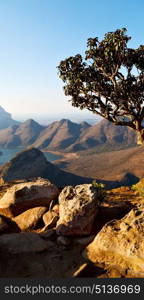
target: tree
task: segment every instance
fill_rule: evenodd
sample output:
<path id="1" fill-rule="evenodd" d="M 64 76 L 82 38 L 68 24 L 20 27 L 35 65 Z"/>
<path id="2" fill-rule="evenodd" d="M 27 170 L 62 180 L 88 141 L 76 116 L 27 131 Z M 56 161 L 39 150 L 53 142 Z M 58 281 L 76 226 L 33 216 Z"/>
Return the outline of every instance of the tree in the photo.
<path id="1" fill-rule="evenodd" d="M 126 35 L 126 29 L 122 28 L 112 32 L 108 32 L 100 42 L 98 38 L 88 38 L 87 45 L 86 56 L 84 60 L 80 54 L 68 57 L 68 58 L 60 62 L 58 69 L 60 78 L 65 82 L 64 91 L 66 96 L 71 96 L 70 100 L 73 106 L 82 109 L 87 109 L 93 113 L 97 114 L 116 125 L 127 126 L 136 131 L 138 136 L 137 143 L 141 145 L 144 141 L 144 126 L 143 122 L 144 118 L 144 45 L 140 45 L 137 49 L 128 48 L 127 43 L 132 38 Z"/>

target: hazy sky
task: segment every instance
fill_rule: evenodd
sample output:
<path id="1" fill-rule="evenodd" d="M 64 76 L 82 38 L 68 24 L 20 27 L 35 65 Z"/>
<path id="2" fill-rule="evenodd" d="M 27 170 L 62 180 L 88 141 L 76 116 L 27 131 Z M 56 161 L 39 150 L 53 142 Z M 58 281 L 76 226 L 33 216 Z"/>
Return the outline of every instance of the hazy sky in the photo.
<path id="1" fill-rule="evenodd" d="M 0 100 L 0 104 L 15 117 L 29 114 L 31 117 L 37 115 L 44 115 L 63 114 L 63 116 L 71 113 L 78 114 L 83 114 L 84 112 L 72 107 L 64 95 L 62 87 L 64 85 L 58 77 L 56 67 L 60 61 L 69 56 L 79 53 L 84 53 L 86 46 L 87 38 L 97 36 L 102 38 L 106 32 L 115 30 L 124 27 L 128 28 L 128 35 L 133 36 L 130 45 L 135 48 L 140 44 L 144 44 L 144 0 L 51 0 L 0 0 Z"/>

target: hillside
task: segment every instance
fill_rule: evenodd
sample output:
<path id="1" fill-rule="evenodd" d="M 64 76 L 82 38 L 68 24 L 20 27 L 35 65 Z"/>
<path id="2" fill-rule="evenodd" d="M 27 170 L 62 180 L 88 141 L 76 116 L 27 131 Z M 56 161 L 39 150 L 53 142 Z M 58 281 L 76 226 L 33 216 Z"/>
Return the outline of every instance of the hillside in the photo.
<path id="1" fill-rule="evenodd" d="M 66 119 L 61 119 L 63 120 L 54 122 L 47 127 L 41 134 L 33 145 L 33 146 L 41 149 L 58 150 L 58 151 L 67 149 L 70 146 L 74 144 L 77 140 L 87 129 L 91 127 L 88 123 L 84 122 L 78 124 Z"/>
<path id="2" fill-rule="evenodd" d="M 129 147 L 136 145 L 136 137 L 135 132 L 128 128 L 129 127 L 116 126 L 109 122 L 105 120 L 103 120 L 96 124 L 92 126 L 85 122 L 79 124 L 71 121 L 67 119 L 63 119 L 59 121 L 54 122 L 47 126 L 43 126 L 31 119 L 24 122 L 2 130 L 0 130 L 0 148 L 13 148 L 21 146 L 26 147 L 30 146 L 51 151 L 72 152 L 86 151 L 87 150 L 94 149 L 95 152 L 101 152 Z"/>
<path id="3" fill-rule="evenodd" d="M 19 122 L 12 119 L 11 114 L 5 111 L 5 109 L 3 109 L 0 105 L 0 130 L 3 129 L 8 128 L 10 126 L 19 124 Z"/>
<path id="4" fill-rule="evenodd" d="M 129 185 L 135 183 L 139 179 L 144 177 L 143 159 L 144 157 L 144 146 L 138 146 L 127 149 L 116 151 L 107 152 L 98 154 L 86 154 L 86 152 L 82 152 L 78 154 L 77 158 L 71 159 L 66 158 L 61 161 L 55 161 L 55 164 L 61 168 L 66 171 L 71 172 L 80 176 L 86 176 L 101 180 L 102 181 L 107 181 L 109 188 L 110 186 Z"/>
<path id="5" fill-rule="evenodd" d="M 0 169 L 0 178 L 1 176 L 5 182 L 9 181 L 25 179 L 33 178 L 38 177 L 42 177 L 48 179 L 57 185 L 57 186 L 74 185 L 82 183 L 88 183 L 92 181 L 92 178 L 85 177 L 72 174 L 73 173 L 63 171 L 53 164 L 47 161 L 47 160 L 41 151 L 35 148 L 31 148 L 31 149 L 19 152 L 16 156 L 7 163 L 3 165 Z"/>
<path id="6" fill-rule="evenodd" d="M 5 148 L 14 148 L 20 146 L 28 146 L 30 145 L 37 139 L 41 132 L 45 127 L 38 124 L 38 123 L 31 119 L 28 120 L 24 122 L 19 125 L 14 125 L 11 127 L 1 130 L 0 131 L 0 147 Z"/>
<path id="7" fill-rule="evenodd" d="M 106 120 L 103 120 L 98 123 L 86 129 L 85 131 L 76 142 L 67 149 L 67 150 L 72 151 L 86 150 L 94 147 L 98 147 L 102 149 L 101 145 L 107 145 L 107 149 L 112 144 L 113 146 L 118 145 L 123 145 L 123 146 L 136 144 L 136 136 L 134 131 L 127 127 L 117 126 L 114 125 L 110 122 Z"/>

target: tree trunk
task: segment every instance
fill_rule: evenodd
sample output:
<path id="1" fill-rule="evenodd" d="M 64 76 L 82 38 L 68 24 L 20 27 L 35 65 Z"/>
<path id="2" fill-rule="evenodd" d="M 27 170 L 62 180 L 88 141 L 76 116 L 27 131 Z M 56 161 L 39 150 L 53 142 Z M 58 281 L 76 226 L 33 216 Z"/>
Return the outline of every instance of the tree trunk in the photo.
<path id="1" fill-rule="evenodd" d="M 135 122 L 136 127 L 137 139 L 137 143 L 138 145 L 142 145 L 144 142 L 144 129 L 142 127 L 141 122 L 142 121 L 138 120 Z"/>
<path id="2" fill-rule="evenodd" d="M 137 131 L 137 144 L 140 145 L 144 144 L 144 130 L 143 129 L 139 131 Z"/>

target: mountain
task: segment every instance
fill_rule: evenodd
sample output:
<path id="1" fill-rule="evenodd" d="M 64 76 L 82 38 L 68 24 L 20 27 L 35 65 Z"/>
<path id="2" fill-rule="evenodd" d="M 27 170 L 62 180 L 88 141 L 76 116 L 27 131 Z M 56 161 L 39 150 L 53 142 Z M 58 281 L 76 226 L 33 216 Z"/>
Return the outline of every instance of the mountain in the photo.
<path id="1" fill-rule="evenodd" d="M 49 179 L 50 181 L 60 187 L 67 185 L 75 185 L 83 183 L 90 183 L 92 180 L 92 178 L 85 177 L 79 176 L 73 174 L 59 169 L 58 167 L 47 161 L 45 157 L 41 151 L 35 148 L 30 149 L 19 152 L 12 160 L 1 167 L 0 173 L 0 177 L 2 177 L 6 182 L 9 181 L 25 179 L 33 178 L 37 177 L 41 177 Z"/>
<path id="2" fill-rule="evenodd" d="M 77 140 L 85 131 L 86 130 L 92 126 L 87 123 L 88 122 L 83 122 L 79 124 L 69 121 L 71 120 L 65 119 L 60 120 L 62 121 L 58 121 L 54 122 L 47 127 L 41 134 L 33 145 L 33 146 L 38 148 L 40 149 L 59 150 L 64 150 L 70 146 L 77 141 Z"/>
<path id="3" fill-rule="evenodd" d="M 47 126 L 43 126 L 39 124 L 35 121 L 30 119 L 20 124 L 16 124 L 0 131 L 0 148 L 13 148 L 21 146 L 24 147 L 33 147 L 53 151 L 71 152 L 84 151 L 92 149 L 97 152 L 101 152 L 108 151 L 113 149 L 117 150 L 121 148 L 129 147 L 136 144 L 136 135 L 134 131 L 127 127 L 117 126 L 114 125 L 110 122 L 103 120 L 96 124 L 92 126 L 86 122 L 83 122 L 79 124 L 71 121 L 67 119 L 63 119 L 59 121 L 54 122 Z"/>
<path id="4" fill-rule="evenodd" d="M 19 122 L 12 119 L 11 114 L 7 112 L 0 106 L 0 129 L 4 129 L 9 127 L 10 126 L 19 124 Z"/>
<path id="5" fill-rule="evenodd" d="M 38 123 L 31 119 L 28 120 L 24 122 L 19 125 L 13 125 L 13 126 L 6 129 L 0 130 L 0 147 L 5 148 L 13 148 L 21 146 L 28 146 L 30 145 L 37 139 L 41 132 L 45 127 L 38 124 Z"/>
<path id="6" fill-rule="evenodd" d="M 123 126 L 117 126 L 106 120 L 101 121 L 95 125 L 91 126 L 85 130 L 78 140 L 70 146 L 67 150 L 70 151 L 77 151 L 84 150 L 104 145 L 107 145 L 107 147 L 111 145 L 135 145 L 136 143 L 136 135 L 134 131 L 127 127 Z"/>

